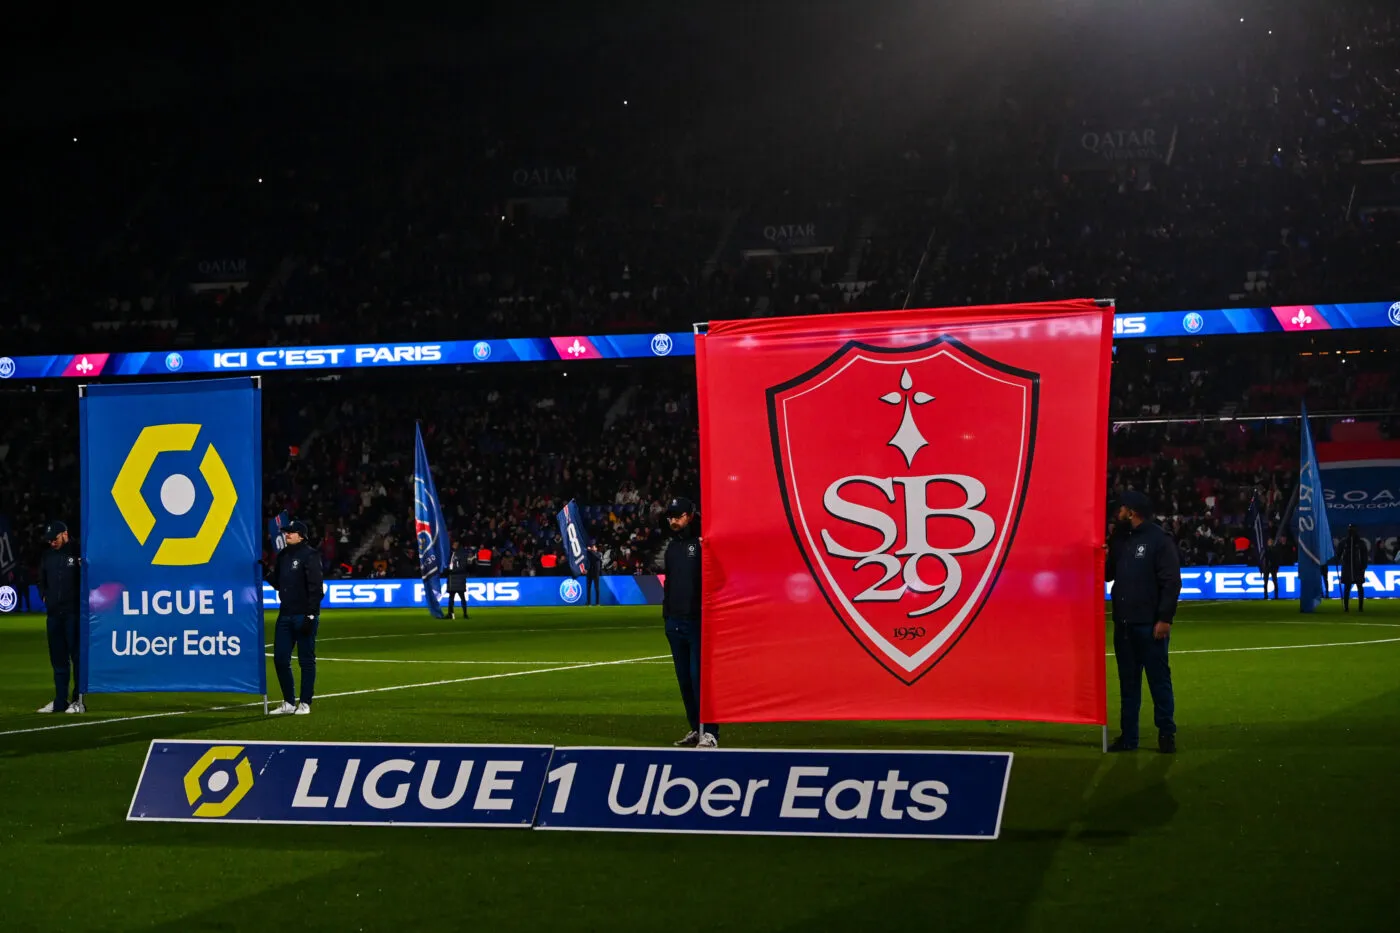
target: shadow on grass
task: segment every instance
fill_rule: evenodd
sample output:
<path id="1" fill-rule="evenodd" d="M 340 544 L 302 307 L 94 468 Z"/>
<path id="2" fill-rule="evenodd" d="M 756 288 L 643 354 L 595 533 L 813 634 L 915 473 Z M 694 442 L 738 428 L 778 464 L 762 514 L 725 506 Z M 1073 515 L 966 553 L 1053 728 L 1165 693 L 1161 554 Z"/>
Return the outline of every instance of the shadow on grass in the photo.
<path id="1" fill-rule="evenodd" d="M 86 724 L 76 727 L 0 737 L 0 760 L 26 758 L 41 755 L 106 748 L 137 743 L 144 745 L 155 739 L 173 738 L 230 727 L 251 727 L 266 720 L 260 709 L 255 712 L 249 711 L 206 712 L 163 716 L 146 720 L 112 721 L 108 724 Z"/>

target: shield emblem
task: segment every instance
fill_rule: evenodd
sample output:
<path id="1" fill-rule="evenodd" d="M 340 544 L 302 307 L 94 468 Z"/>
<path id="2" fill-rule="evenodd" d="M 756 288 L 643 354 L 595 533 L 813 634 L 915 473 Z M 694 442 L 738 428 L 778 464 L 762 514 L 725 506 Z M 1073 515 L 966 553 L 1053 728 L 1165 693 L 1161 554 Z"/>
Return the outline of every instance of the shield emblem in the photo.
<path id="1" fill-rule="evenodd" d="M 892 348 L 852 342 L 808 372 L 768 390 L 769 421 L 777 472 L 791 531 L 817 586 L 848 631 L 877 662 L 906 684 L 913 684 L 951 651 L 985 606 L 1009 553 L 1029 483 L 1038 414 L 1039 374 L 1005 365 L 945 335 L 919 346 Z"/>

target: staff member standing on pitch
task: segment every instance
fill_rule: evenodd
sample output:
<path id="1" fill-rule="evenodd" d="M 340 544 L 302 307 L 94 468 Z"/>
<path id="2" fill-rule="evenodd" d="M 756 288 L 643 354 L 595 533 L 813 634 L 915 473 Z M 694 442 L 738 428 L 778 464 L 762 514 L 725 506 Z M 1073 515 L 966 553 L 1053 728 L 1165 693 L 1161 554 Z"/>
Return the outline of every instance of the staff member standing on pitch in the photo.
<path id="1" fill-rule="evenodd" d="M 50 546 L 40 562 L 38 588 L 46 608 L 48 646 L 54 677 L 54 699 L 36 712 L 42 713 L 84 713 L 85 705 L 79 692 L 79 620 L 81 581 L 80 559 L 65 550 L 70 538 L 64 522 L 54 521 L 45 528 L 44 537 Z M 71 700 L 69 689 L 71 669 Z"/>
<path id="2" fill-rule="evenodd" d="M 699 717 L 700 655 L 701 635 L 701 551 L 699 515 L 695 506 L 688 498 L 671 499 L 665 515 L 674 534 L 664 553 L 664 581 L 663 614 L 666 635 L 670 645 L 675 671 L 690 729 L 687 735 L 674 744 L 681 747 L 714 748 L 718 746 L 718 724 L 701 725 Z"/>
<path id="3" fill-rule="evenodd" d="M 585 601 L 587 605 L 601 605 L 601 586 L 600 582 L 602 565 L 602 559 L 596 542 L 590 542 L 585 552 L 586 574 L 586 597 Z"/>
<path id="4" fill-rule="evenodd" d="M 1145 672 L 1154 707 L 1154 721 L 1158 731 L 1158 749 L 1164 753 L 1176 752 L 1176 725 L 1174 721 L 1174 699 L 1168 656 L 1170 633 L 1182 585 L 1179 557 L 1174 540 L 1151 519 L 1152 507 L 1146 495 L 1131 490 L 1120 496 L 1116 530 L 1108 547 L 1105 579 L 1113 581 L 1112 602 L 1115 653 L 1120 684 L 1121 712 L 1121 733 L 1108 749 L 1115 753 L 1138 748 L 1142 677 Z"/>
<path id="5" fill-rule="evenodd" d="M 1340 565 L 1343 611 L 1349 613 L 1350 593 L 1353 586 L 1357 588 L 1358 612 L 1364 612 L 1366 572 L 1369 565 L 1369 548 L 1365 540 L 1359 536 L 1357 527 L 1353 524 L 1348 527 L 1347 535 L 1342 539 L 1338 561 Z"/>
<path id="6" fill-rule="evenodd" d="M 451 553 L 447 577 L 448 581 L 448 619 L 455 619 L 455 604 L 459 596 L 462 604 L 464 620 L 468 618 L 467 598 L 466 593 L 467 571 L 472 555 L 459 544 Z"/>
<path id="7" fill-rule="evenodd" d="M 285 701 L 270 711 L 271 715 L 308 715 L 311 711 L 315 680 L 315 642 L 323 593 L 323 576 L 319 553 L 306 542 L 307 527 L 302 521 L 291 521 L 284 530 L 286 545 L 278 554 L 268 581 L 279 593 L 280 607 L 275 627 L 274 646 L 274 666 Z M 291 667 L 291 654 L 295 645 L 302 677 L 300 697 L 298 701 Z"/>

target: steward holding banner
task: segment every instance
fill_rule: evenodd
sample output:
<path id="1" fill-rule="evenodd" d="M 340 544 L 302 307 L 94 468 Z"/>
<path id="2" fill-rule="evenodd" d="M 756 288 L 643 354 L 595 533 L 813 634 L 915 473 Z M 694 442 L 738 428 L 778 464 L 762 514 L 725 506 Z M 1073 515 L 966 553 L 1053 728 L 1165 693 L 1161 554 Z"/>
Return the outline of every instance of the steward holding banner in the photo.
<path id="1" fill-rule="evenodd" d="M 260 400 L 252 377 L 197 382 L 87 386 L 80 402 L 82 488 L 81 693 L 168 691 L 266 693 L 261 576 L 261 445 Z"/>
<path id="2" fill-rule="evenodd" d="M 1103 565 L 1107 413 L 1113 318 L 1109 303 L 1083 300 L 1037 304 L 712 322 L 697 340 L 702 497 L 710 510 L 703 551 L 701 716 L 706 723 L 835 719 L 982 719 L 1106 723 Z"/>

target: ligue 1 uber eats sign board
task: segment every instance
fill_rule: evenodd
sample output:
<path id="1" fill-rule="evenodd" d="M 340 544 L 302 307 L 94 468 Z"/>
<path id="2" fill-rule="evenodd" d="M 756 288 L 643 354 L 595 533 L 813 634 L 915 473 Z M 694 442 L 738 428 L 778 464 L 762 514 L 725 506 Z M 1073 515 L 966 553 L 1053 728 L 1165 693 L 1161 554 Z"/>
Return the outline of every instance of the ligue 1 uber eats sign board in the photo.
<path id="1" fill-rule="evenodd" d="M 704 529 L 702 716 L 717 722 L 841 719 L 967 719 L 1034 720 L 1100 724 L 1106 722 L 1102 558 L 1112 311 L 1091 300 L 1040 304 L 713 322 L 697 341 Z"/>
<path id="2" fill-rule="evenodd" d="M 167 691 L 266 693 L 262 641 L 261 524 L 260 401 L 251 377 L 200 382 L 87 386 L 80 405 L 83 491 L 82 540 L 84 591 L 80 669 L 83 693 Z"/>

